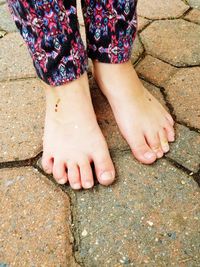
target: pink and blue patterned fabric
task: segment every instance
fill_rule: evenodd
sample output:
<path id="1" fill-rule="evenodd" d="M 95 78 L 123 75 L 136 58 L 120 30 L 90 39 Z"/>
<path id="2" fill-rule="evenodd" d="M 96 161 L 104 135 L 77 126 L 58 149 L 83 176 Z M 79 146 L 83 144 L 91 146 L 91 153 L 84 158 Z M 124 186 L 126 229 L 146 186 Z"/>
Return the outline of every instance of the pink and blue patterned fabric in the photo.
<path id="1" fill-rule="evenodd" d="M 80 35 L 80 28 L 77 17 L 76 0 L 7 0 L 8 6 L 14 21 L 23 38 L 27 45 L 35 67 L 38 77 L 51 86 L 57 86 L 76 79 L 88 69 L 88 57 L 95 59 L 101 62 L 114 63 L 119 63 L 127 61 L 131 55 L 132 46 L 137 30 L 137 21 L 136 10 L 137 0 L 81 0 L 86 30 L 87 48 L 84 45 Z"/>

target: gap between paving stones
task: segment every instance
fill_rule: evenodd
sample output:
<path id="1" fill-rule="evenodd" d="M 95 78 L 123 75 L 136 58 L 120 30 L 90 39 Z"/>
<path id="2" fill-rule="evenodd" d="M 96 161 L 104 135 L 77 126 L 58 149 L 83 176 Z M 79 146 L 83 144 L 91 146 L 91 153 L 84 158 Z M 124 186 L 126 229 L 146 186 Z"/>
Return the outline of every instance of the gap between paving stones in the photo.
<path id="1" fill-rule="evenodd" d="M 170 20 L 183 19 L 187 14 L 188 13 L 193 10 L 195 10 L 195 8 L 189 7 L 184 13 L 179 16 L 175 17 L 162 18 L 156 19 L 152 19 L 151 17 L 151 19 L 147 17 L 143 16 L 140 15 L 140 17 L 150 20 L 150 23 L 154 21 L 166 20 Z"/>

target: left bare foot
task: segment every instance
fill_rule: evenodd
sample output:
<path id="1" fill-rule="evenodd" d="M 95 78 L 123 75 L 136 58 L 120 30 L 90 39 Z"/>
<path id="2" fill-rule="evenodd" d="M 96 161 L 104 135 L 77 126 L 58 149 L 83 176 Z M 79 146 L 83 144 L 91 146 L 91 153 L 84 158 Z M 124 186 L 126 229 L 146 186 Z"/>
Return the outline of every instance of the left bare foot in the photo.
<path id="1" fill-rule="evenodd" d="M 144 87 L 140 81 L 132 65 L 131 61 L 125 62 L 126 63 L 114 64 L 102 63 L 97 61 L 93 61 L 94 67 L 94 76 L 100 88 L 108 100 L 114 113 L 117 122 L 122 134 L 130 146 L 133 153 L 137 160 L 146 164 L 152 164 L 157 158 L 161 158 L 163 154 L 169 151 L 169 146 L 168 142 L 173 142 L 175 138 L 175 133 L 173 128 L 174 122 L 171 116 L 157 100 Z"/>

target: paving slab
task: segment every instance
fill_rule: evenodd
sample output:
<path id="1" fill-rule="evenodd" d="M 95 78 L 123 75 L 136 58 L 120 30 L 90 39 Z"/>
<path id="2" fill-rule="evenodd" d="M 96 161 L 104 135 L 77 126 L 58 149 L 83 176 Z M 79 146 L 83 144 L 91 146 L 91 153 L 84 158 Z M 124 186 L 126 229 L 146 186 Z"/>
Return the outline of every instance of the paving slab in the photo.
<path id="1" fill-rule="evenodd" d="M 165 90 L 167 94 L 167 98 L 171 105 L 173 106 L 175 115 L 176 115 L 178 121 L 184 122 L 186 124 L 193 127 L 200 129 L 200 111 L 199 107 L 200 99 L 200 67 L 196 67 L 192 68 L 188 68 L 180 69 L 165 86 Z"/>
<path id="2" fill-rule="evenodd" d="M 23 78 L 32 77 L 36 77 L 36 73 L 26 44 L 23 39 L 20 35 L 21 34 L 17 32 L 15 33 L 9 33 L 2 38 L 0 40 L 0 67 L 1 65 L 0 72 L 0 81 L 3 81 L 12 79 Z"/>
<path id="3" fill-rule="evenodd" d="M 200 9 L 200 1 L 198 0 L 186 0 L 187 3 L 192 7 L 198 9 Z"/>
<path id="4" fill-rule="evenodd" d="M 143 43 L 148 54 L 158 58 L 167 62 L 175 66 L 194 66 L 200 64 L 200 41 L 199 43 L 200 35 L 200 25 L 195 24 L 181 19 L 178 20 L 161 20 L 153 22 L 140 33 L 141 39 Z"/>
<path id="5" fill-rule="evenodd" d="M 181 16 L 185 12 L 189 9 L 189 6 L 184 3 L 183 1 L 179 0 L 158 0 L 160 1 L 154 0 L 150 0 L 152 1 L 146 0 L 139 0 L 137 8 L 137 13 L 141 16 L 151 19 L 160 19 L 173 18 L 177 18 Z"/>
<path id="6" fill-rule="evenodd" d="M 71 219 L 69 199 L 66 194 L 35 169 L 31 167 L 23 167 L 25 168 L 0 169 L 1 183 L 0 182 L 1 201 L 0 209 L 1 213 L 0 223 L 1 225 L 0 234 L 1 243 L 0 254 L 0 263 L 10 266 L 78 266 L 75 262 L 72 253 L 72 246 L 73 238 L 70 229 Z"/>
<path id="7" fill-rule="evenodd" d="M 73 213 L 75 224 L 77 231 L 75 236 L 79 246 L 75 257 L 86 266 L 183 266 L 199 266 L 200 261 L 199 256 L 199 244 L 200 210 L 199 206 L 200 194 L 198 186 L 190 176 L 173 166 L 165 160 L 161 160 L 151 166 L 145 166 L 135 161 L 130 153 L 116 153 L 113 157 L 116 166 L 117 174 L 117 180 L 113 185 L 108 187 L 98 186 L 91 190 L 76 192 L 76 200 L 73 204 Z"/>
<path id="8" fill-rule="evenodd" d="M 144 27 L 148 25 L 151 21 L 151 20 L 144 18 L 140 16 L 138 16 L 138 29 L 139 31 L 143 30 Z"/>
<path id="9" fill-rule="evenodd" d="M 175 128 L 176 132 L 176 141 L 175 143 L 171 143 L 170 147 L 170 151 L 165 156 L 173 160 L 186 168 L 191 171 L 197 173 L 200 169 L 200 133 L 195 132 L 184 126 L 179 124 L 176 124 Z"/>
<path id="10" fill-rule="evenodd" d="M 136 66 L 136 70 L 139 76 L 158 86 L 162 86 L 166 83 L 165 82 L 169 80 L 178 69 L 156 58 L 149 55 L 146 55 L 144 59 L 140 61 L 138 65 Z"/>
<path id="11" fill-rule="evenodd" d="M 45 99 L 44 88 L 42 88 L 41 83 L 38 79 L 30 79 L 26 80 L 22 80 L 7 82 L 0 82 L 0 109 L 1 113 L 0 122 L 0 162 L 28 159 L 37 155 L 42 149 L 42 141 L 45 112 Z"/>
<path id="12" fill-rule="evenodd" d="M 11 16 L 7 3 L 0 6 L 0 28 L 6 31 L 7 32 L 16 32 L 17 30 L 17 28 Z"/>
<path id="13" fill-rule="evenodd" d="M 184 18 L 192 22 L 200 24 L 200 10 L 194 9 L 192 9 Z"/>

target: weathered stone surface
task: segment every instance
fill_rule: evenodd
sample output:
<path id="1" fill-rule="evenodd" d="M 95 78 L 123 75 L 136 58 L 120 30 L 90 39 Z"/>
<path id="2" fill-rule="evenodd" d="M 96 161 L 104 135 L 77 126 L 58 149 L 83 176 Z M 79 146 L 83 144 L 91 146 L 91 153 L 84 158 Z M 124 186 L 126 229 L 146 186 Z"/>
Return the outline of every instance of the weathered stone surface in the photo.
<path id="1" fill-rule="evenodd" d="M 26 45 L 24 41 L 18 32 L 14 33 L 10 33 L 0 39 L 0 64 L 1 68 L 0 69 L 0 81 L 5 80 L 20 78 L 32 77 L 36 77 L 36 73 L 32 63 L 32 60 L 30 56 Z"/>
<path id="2" fill-rule="evenodd" d="M 180 69 L 172 78 L 165 87 L 167 95 L 168 101 L 170 102 L 174 109 L 175 114 L 178 120 L 183 122 L 193 127 L 200 129 L 200 111 L 199 107 L 200 99 L 200 67 L 193 68 Z"/>
<path id="3" fill-rule="evenodd" d="M 112 149 L 128 149 L 129 147 L 126 142 L 122 137 L 120 133 L 116 123 L 112 112 L 110 106 L 107 101 L 98 88 L 93 78 L 91 78 L 90 81 L 90 85 L 91 91 L 94 107 L 97 117 L 99 124 L 108 144 L 109 148 Z M 159 88 L 156 87 L 146 82 L 142 81 L 145 87 L 165 106 L 165 102 Z"/>
<path id="4" fill-rule="evenodd" d="M 5 4 L 0 6 L 0 28 L 8 32 L 12 32 L 17 31 L 17 28 L 13 20 L 9 11 L 7 3 Z"/>
<path id="5" fill-rule="evenodd" d="M 142 17 L 138 16 L 138 30 L 141 31 L 144 27 L 150 23 L 150 20 L 147 19 Z"/>
<path id="6" fill-rule="evenodd" d="M 24 80 L 0 83 L 0 109 L 1 113 L 0 122 L 0 161 L 2 162 L 14 160 L 20 160 L 30 158 L 39 153 L 42 149 L 42 139 L 45 109 L 45 98 L 41 82 L 37 79 L 31 79 L 27 80 Z"/>
<path id="7" fill-rule="evenodd" d="M 186 0 L 189 5 L 194 8 L 200 9 L 200 1 L 198 0 Z"/>
<path id="8" fill-rule="evenodd" d="M 194 9 L 190 11 L 184 18 L 192 22 L 194 22 L 200 24 L 200 10 Z"/>
<path id="9" fill-rule="evenodd" d="M 12 266 L 77 266 L 72 256 L 72 248 L 71 244 L 73 240 L 69 227 L 71 222 L 70 207 L 69 199 L 66 194 L 35 169 L 31 167 L 24 167 L 26 168 L 0 169 L 1 183 L 0 182 L 1 197 L 1 203 L 0 207 L 1 215 L 0 222 L 1 226 L 0 233 L 1 244 L 0 255 L 0 262 Z"/>
<path id="10" fill-rule="evenodd" d="M 167 157 L 171 159 L 188 169 L 194 172 L 198 172 L 200 168 L 200 134 L 194 131 L 192 131 L 186 127 L 178 124 L 176 124 L 176 141 L 175 143 L 171 143 L 169 153 L 166 154 L 166 158 Z"/>
<path id="11" fill-rule="evenodd" d="M 200 26 L 196 24 L 180 19 L 181 20 L 167 20 L 155 21 L 143 31 L 140 35 L 143 43 L 148 54 L 159 58 L 173 65 L 177 66 L 196 65 L 200 64 Z"/>
<path id="12" fill-rule="evenodd" d="M 188 261 L 190 265 L 185 266 L 198 266 L 199 258 L 199 236 L 198 231 L 200 226 L 199 219 L 199 204 L 200 198 L 198 186 L 191 177 L 174 167 L 165 160 L 161 160 L 152 166 L 145 166 L 134 161 L 132 155 L 128 153 L 117 154 L 113 157 L 117 172 L 117 180 L 111 187 L 96 186 L 93 190 L 76 192 L 76 202 L 73 203 L 74 207 L 74 220 L 78 231 L 77 240 L 79 245 L 79 249 L 76 254 L 76 258 L 82 262 L 84 266 L 169 266 L 181 266 L 182 262 Z"/>
<path id="13" fill-rule="evenodd" d="M 144 51 L 144 49 L 140 41 L 138 36 L 136 36 L 136 37 L 133 44 L 132 49 L 132 51 L 131 60 L 133 64 L 138 60 Z"/>
<path id="14" fill-rule="evenodd" d="M 162 86 L 178 69 L 160 60 L 149 55 L 147 55 L 143 60 L 139 62 L 140 63 L 136 66 L 136 70 L 139 75 L 145 79 L 158 86 Z"/>
<path id="15" fill-rule="evenodd" d="M 167 0 L 169 1 L 163 0 L 158 0 L 160 1 L 154 0 L 150 0 L 152 1 L 146 0 L 140 0 L 138 3 L 138 8 L 137 6 L 138 14 L 141 16 L 151 19 L 155 19 L 172 18 L 176 18 L 181 16 L 189 7 L 183 1 L 179 0 Z"/>

